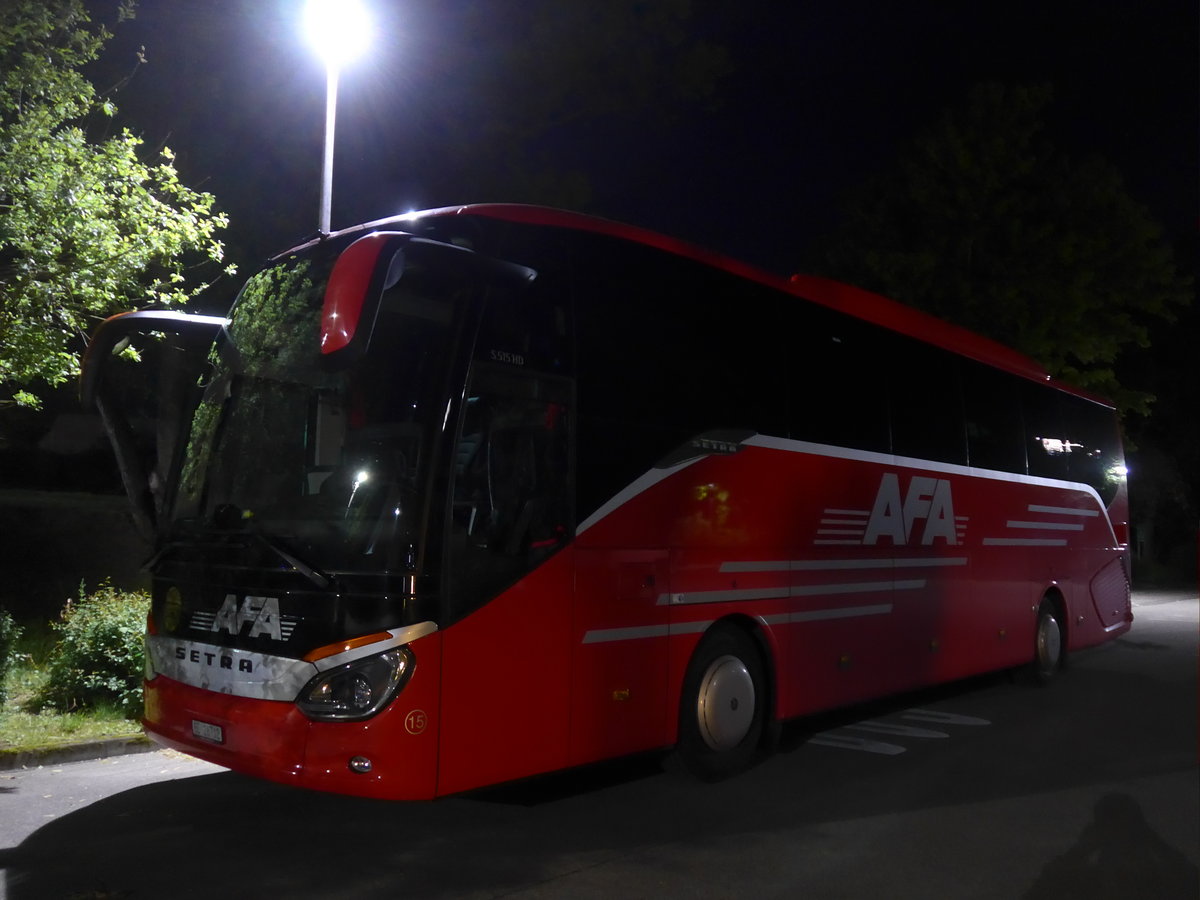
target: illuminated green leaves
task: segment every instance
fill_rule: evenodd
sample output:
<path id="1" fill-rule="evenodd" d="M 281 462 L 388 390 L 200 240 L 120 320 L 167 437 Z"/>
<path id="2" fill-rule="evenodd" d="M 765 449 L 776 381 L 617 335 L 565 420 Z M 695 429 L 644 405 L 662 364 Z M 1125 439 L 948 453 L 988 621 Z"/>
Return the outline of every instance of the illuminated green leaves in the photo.
<path id="1" fill-rule="evenodd" d="M 36 383 L 57 385 L 77 374 L 85 337 L 100 319 L 124 309 L 183 305 L 207 286 L 196 270 L 219 276 L 224 249 L 219 237 L 228 220 L 214 209 L 213 195 L 190 189 L 180 181 L 168 148 L 146 161 L 142 140 L 126 128 L 101 140 L 90 139 L 85 127 L 88 114 L 110 117 L 117 111 L 110 98 L 100 98 L 78 69 L 97 57 L 109 33 L 93 27 L 80 0 L 58 0 L 50 3 L 19 0 L 0 13 L 0 237 L 0 384 L 21 386 L 12 399 L 20 405 L 37 405 Z"/>

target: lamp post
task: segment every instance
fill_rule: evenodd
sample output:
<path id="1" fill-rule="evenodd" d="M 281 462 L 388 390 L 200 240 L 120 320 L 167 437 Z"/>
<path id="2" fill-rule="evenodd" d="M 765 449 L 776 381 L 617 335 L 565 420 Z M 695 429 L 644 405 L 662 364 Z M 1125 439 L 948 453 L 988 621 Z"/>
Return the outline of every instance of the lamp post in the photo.
<path id="1" fill-rule="evenodd" d="M 319 232 L 324 235 L 330 234 L 333 158 L 338 81 L 341 67 L 359 55 L 369 42 L 370 22 L 366 9 L 359 0 L 308 0 L 304 13 L 304 22 L 307 38 L 326 65 L 326 110 L 321 190 L 319 208 Z"/>

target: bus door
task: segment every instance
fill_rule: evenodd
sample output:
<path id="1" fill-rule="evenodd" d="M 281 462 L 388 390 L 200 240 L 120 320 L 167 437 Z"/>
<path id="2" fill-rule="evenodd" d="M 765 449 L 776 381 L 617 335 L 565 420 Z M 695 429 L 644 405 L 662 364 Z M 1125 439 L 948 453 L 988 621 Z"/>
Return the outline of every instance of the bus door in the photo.
<path id="1" fill-rule="evenodd" d="M 590 548 L 576 550 L 576 610 L 573 631 L 574 656 L 572 671 L 571 763 L 578 764 L 664 745 L 669 740 L 667 610 L 669 553 L 664 549 L 626 549 Z"/>
<path id="2" fill-rule="evenodd" d="M 476 363 L 469 381 L 453 458 L 450 520 L 447 531 L 444 649 L 439 793 L 450 793 L 567 766 L 571 605 L 575 570 L 567 547 L 571 536 L 571 382 L 567 379 L 524 370 L 512 363 Z"/>

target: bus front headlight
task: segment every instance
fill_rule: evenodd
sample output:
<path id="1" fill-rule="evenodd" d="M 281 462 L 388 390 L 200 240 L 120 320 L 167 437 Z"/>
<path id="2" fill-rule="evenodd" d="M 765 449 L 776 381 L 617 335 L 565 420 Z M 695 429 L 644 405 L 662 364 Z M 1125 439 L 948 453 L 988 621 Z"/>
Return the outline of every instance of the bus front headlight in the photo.
<path id="1" fill-rule="evenodd" d="M 411 676 L 415 661 L 413 653 L 406 647 L 399 647 L 349 663 L 316 676 L 301 691 L 296 701 L 297 705 L 310 719 L 329 721 L 354 721 L 368 718 L 378 713 L 391 701 Z"/>

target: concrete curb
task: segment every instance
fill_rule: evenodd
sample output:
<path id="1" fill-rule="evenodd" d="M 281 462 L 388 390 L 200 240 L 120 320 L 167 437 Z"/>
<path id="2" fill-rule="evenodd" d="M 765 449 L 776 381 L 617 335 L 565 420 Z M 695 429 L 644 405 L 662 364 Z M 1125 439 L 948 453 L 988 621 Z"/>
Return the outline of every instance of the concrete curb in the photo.
<path id="1" fill-rule="evenodd" d="M 0 750 L 0 771 L 10 770 L 105 758 L 152 751 L 159 748 L 145 734 L 125 737 L 82 742 L 25 750 Z"/>

